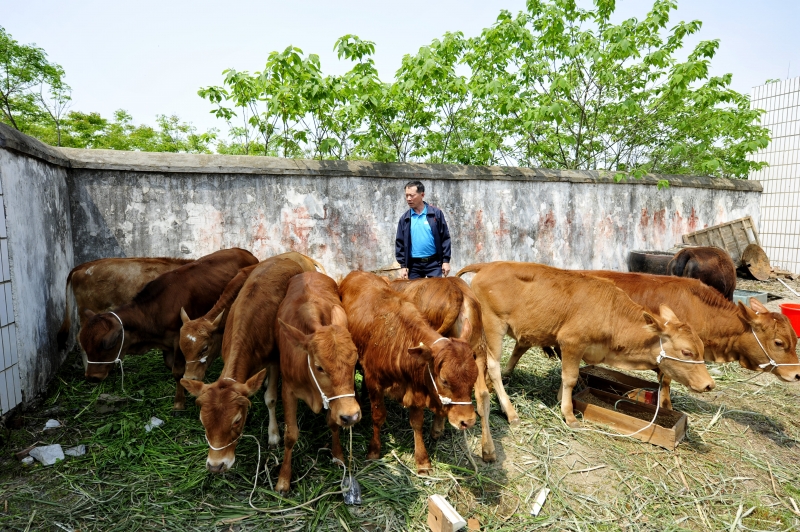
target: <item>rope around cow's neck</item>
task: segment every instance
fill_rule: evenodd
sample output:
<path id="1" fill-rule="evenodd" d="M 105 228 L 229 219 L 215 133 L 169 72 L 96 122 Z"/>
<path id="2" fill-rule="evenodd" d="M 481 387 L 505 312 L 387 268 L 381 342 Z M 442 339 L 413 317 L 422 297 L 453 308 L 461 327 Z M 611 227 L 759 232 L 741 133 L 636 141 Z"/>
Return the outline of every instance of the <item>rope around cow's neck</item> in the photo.
<path id="1" fill-rule="evenodd" d="M 771 366 L 771 369 L 768 371 L 771 373 L 775 367 L 786 366 L 796 366 L 800 365 L 800 363 L 776 363 L 768 353 L 762 344 L 755 332 L 753 327 L 751 325 L 751 331 L 757 342 L 766 356 L 768 358 L 769 362 L 762 364 L 758 364 L 759 368 L 764 369 Z"/>
<path id="2" fill-rule="evenodd" d="M 323 404 L 324 409 L 327 410 L 329 409 L 329 403 L 337 399 L 347 397 L 355 397 L 355 393 L 343 394 L 329 398 L 325 394 L 322 390 L 314 374 L 310 361 L 310 354 L 307 358 L 308 366 L 311 376 L 321 396 Z"/>
<path id="3" fill-rule="evenodd" d="M 119 350 L 116 357 L 113 361 L 95 361 L 86 360 L 87 364 L 113 364 L 118 363 L 120 367 L 121 373 L 121 386 L 123 393 L 127 395 L 124 386 L 124 369 L 123 362 L 121 358 L 121 354 L 124 344 L 125 336 L 125 332 L 123 323 L 120 317 L 113 311 L 109 311 L 108 313 L 114 316 L 119 322 L 122 329 L 122 339 Z"/>
<path id="4" fill-rule="evenodd" d="M 472 405 L 472 401 L 465 402 L 461 402 L 453 401 L 451 398 L 443 396 L 440 394 L 436 383 L 430 368 L 430 362 L 426 366 L 427 369 L 434 387 L 434 389 L 439 399 L 443 406 L 456 405 Z M 440 337 L 440 338 L 431 343 L 431 346 L 435 345 L 437 342 L 448 339 L 444 337 Z M 425 344 L 420 343 L 421 346 Z"/>
<path id="5" fill-rule="evenodd" d="M 667 355 L 663 348 L 663 344 L 660 336 L 659 335 L 660 352 L 656 359 L 656 364 L 659 365 L 663 359 L 667 359 L 674 360 L 680 362 L 694 364 L 705 364 L 705 360 L 700 360 L 700 361 L 681 359 L 673 357 Z"/>

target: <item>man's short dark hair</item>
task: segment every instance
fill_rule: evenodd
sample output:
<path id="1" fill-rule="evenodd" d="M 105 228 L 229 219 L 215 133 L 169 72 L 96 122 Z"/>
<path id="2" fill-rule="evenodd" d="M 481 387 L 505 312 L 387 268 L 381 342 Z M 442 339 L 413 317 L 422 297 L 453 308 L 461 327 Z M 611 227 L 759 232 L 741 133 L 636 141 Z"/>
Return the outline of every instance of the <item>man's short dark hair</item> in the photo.
<path id="1" fill-rule="evenodd" d="M 405 185 L 404 189 L 415 187 L 418 193 L 424 193 L 425 189 L 424 185 L 419 181 L 410 181 Z"/>

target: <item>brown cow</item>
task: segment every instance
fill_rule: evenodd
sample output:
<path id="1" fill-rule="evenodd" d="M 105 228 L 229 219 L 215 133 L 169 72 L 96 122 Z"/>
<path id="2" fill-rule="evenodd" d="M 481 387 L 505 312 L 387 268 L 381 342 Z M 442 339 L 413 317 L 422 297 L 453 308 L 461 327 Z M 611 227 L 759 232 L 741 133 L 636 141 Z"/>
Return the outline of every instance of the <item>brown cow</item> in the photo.
<path id="1" fill-rule="evenodd" d="M 242 269 L 228 284 L 217 302 L 205 315 L 191 320 L 185 310 L 181 308 L 181 318 L 183 323 L 180 333 L 180 346 L 186 361 L 186 370 L 184 377 L 190 379 L 203 380 L 207 369 L 220 354 L 223 334 L 226 321 L 225 316 L 227 311 L 235 300 L 241 288 L 256 265 Z M 320 263 L 311 258 L 296 252 L 288 252 L 266 259 L 271 260 L 286 258 L 295 261 L 307 272 L 318 270 L 324 274 L 325 270 Z"/>
<path id="2" fill-rule="evenodd" d="M 141 354 L 153 348 L 163 349 L 166 366 L 172 369 L 173 377 L 179 382 L 184 372 L 184 360 L 178 342 L 181 323 L 180 308 L 187 308 L 198 315 L 204 313 L 212 306 L 228 283 L 242 268 L 258 261 L 249 251 L 235 248 L 213 253 L 160 276 L 146 285 L 134 298 L 132 302 L 117 308 L 112 312 L 97 314 L 86 310 L 88 321 L 81 331 L 79 341 L 87 356 L 86 377 L 91 380 L 104 380 L 108 375 L 111 365 L 122 362 L 122 357 L 127 353 Z M 185 406 L 184 389 L 177 385 L 174 406 L 174 410 L 183 410 Z"/>
<path id="3" fill-rule="evenodd" d="M 461 338 L 444 338 L 432 328 L 409 298 L 391 289 L 386 281 L 370 272 L 353 271 L 340 283 L 340 294 L 348 319 L 349 328 L 359 353 L 359 361 L 362 367 L 372 409 L 373 434 L 370 442 L 367 459 L 380 458 L 380 431 L 387 415 L 383 395 L 388 395 L 409 409 L 410 423 L 414 431 L 415 457 L 418 473 L 431 470 L 431 463 L 423 441 L 422 430 L 425 406 L 441 418 L 446 417 L 456 429 L 463 430 L 473 426 L 477 417 L 470 398 L 479 373 L 472 349 L 466 341 L 471 335 L 471 327 L 468 322 L 463 325 Z M 434 426 L 433 437 L 439 437 Z"/>
<path id="4" fill-rule="evenodd" d="M 652 311 L 663 303 L 673 309 L 678 316 L 695 330 L 704 344 L 705 361 L 720 363 L 738 361 L 745 369 L 772 373 L 782 380 L 788 382 L 800 382 L 800 366 L 796 352 L 797 336 L 787 318 L 781 313 L 771 312 L 754 298 L 750 298 L 750 308 L 740 303 L 735 305 L 724 298 L 715 290 L 697 280 L 692 279 L 636 273 L 625 273 L 609 271 L 588 271 L 584 273 L 610 280 L 635 302 Z M 667 400 L 664 406 L 669 406 L 669 378 L 665 377 L 662 397 Z"/>
<path id="5" fill-rule="evenodd" d="M 460 337 L 465 323 L 469 322 L 472 332 L 468 341 L 476 356 L 476 363 L 479 371 L 475 387 L 475 395 L 478 406 L 478 412 L 482 419 L 482 459 L 488 462 L 497 460 L 489 423 L 490 397 L 486 379 L 486 342 L 482 323 L 480 305 L 466 282 L 456 277 L 445 278 L 429 278 L 410 280 L 394 280 L 390 286 L 394 289 L 409 296 L 429 323 L 442 335 L 448 337 Z M 435 431 L 441 432 L 444 427 L 444 419 L 434 416 Z"/>
<path id="6" fill-rule="evenodd" d="M 339 427 L 350 427 L 361 419 L 361 411 L 354 392 L 354 375 L 358 354 L 348 328 L 347 317 L 340 300 L 336 282 L 328 276 L 312 271 L 292 277 L 285 297 L 278 310 L 278 336 L 284 413 L 286 425 L 284 437 L 285 452 L 276 489 L 281 494 L 290 490 L 292 450 L 298 438 L 297 401 L 302 399 L 315 414 L 327 409 L 327 423 L 332 433 L 332 455 L 344 463 L 344 457 L 339 436 Z"/>
<path id="7" fill-rule="evenodd" d="M 667 266 L 667 273 L 673 276 L 694 278 L 717 290 L 729 301 L 733 301 L 733 295 L 736 285 L 736 269 L 733 261 L 727 252 L 717 247 L 694 247 L 683 249 L 675 254 Z"/>
<path id="8" fill-rule="evenodd" d="M 469 265 L 458 272 L 459 277 L 468 272 L 476 273 L 470 284 L 480 303 L 489 350 L 488 369 L 500 401 L 511 423 L 518 422 L 518 417 L 503 388 L 499 367 L 503 338 L 507 333 L 517 341 L 517 348 L 525 352 L 529 347 L 559 345 L 562 355 L 562 413 L 568 425 L 574 428 L 580 426 L 573 412 L 572 391 L 577 381 L 581 359 L 590 364 L 602 363 L 627 369 L 661 369 L 666 374 L 698 392 L 710 391 L 715 386 L 703 362 L 703 344 L 689 326 L 681 323 L 668 307 L 661 305 L 659 314 L 653 314 L 636 304 L 612 283 L 583 274 L 532 263 L 508 262 Z"/>
<path id="9" fill-rule="evenodd" d="M 78 311 L 80 327 L 84 326 L 86 319 L 83 311 L 102 312 L 130 303 L 133 298 L 146 284 L 162 274 L 194 261 L 191 259 L 163 258 L 112 258 L 100 259 L 84 263 L 72 269 L 68 275 L 66 283 L 66 307 L 65 316 L 57 335 L 59 349 L 66 349 L 71 327 L 72 303 L 73 298 Z"/>
<path id="10" fill-rule="evenodd" d="M 286 294 L 290 279 L 304 271 L 297 262 L 287 259 L 263 261 L 251 272 L 230 309 L 222 345 L 223 370 L 217 381 L 207 385 L 198 380 L 182 379 L 181 384 L 195 397 L 200 410 L 200 419 L 205 429 L 209 452 L 206 463 L 209 470 L 215 473 L 225 472 L 235 464 L 235 450 L 242 433 L 250 403 L 249 399 L 261 386 L 269 368 L 269 377 L 265 398 L 269 413 L 268 443 L 272 446 L 278 445 L 280 438 L 276 416 L 278 365 L 279 361 L 275 333 L 277 310 Z"/>

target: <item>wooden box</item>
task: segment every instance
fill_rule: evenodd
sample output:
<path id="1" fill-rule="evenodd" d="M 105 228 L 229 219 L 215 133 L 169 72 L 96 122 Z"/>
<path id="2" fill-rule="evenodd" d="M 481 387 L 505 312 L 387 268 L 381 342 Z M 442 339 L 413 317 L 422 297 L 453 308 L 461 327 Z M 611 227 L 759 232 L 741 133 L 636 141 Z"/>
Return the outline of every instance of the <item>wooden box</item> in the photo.
<path id="1" fill-rule="evenodd" d="M 657 406 L 632 400 L 621 395 L 628 391 L 638 388 L 657 388 L 657 383 L 629 376 L 609 369 L 588 366 L 581 369 L 581 377 L 589 386 L 573 396 L 573 407 L 576 412 L 581 412 L 585 420 L 604 424 L 621 434 L 631 434 L 633 438 L 672 450 L 676 447 L 685 436 L 687 425 L 687 416 L 680 412 L 661 408 L 655 423 L 648 427 L 656 411 Z M 647 428 L 635 434 L 643 427 Z"/>
<path id="2" fill-rule="evenodd" d="M 713 246 L 723 249 L 729 253 L 735 265 L 739 265 L 745 248 L 750 244 L 760 245 L 759 237 L 750 216 L 683 235 L 682 239 L 684 243 L 702 246 Z"/>

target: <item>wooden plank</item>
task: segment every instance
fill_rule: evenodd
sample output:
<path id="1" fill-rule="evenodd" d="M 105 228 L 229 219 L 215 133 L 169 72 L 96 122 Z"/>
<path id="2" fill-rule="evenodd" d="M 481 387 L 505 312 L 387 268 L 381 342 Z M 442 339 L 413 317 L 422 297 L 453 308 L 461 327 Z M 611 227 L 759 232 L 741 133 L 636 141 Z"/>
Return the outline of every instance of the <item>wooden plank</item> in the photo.
<path id="1" fill-rule="evenodd" d="M 742 254 L 747 245 L 754 243 L 760 246 L 759 237 L 750 216 L 720 224 L 690 233 L 682 235 L 683 242 L 688 244 L 719 247 L 729 253 L 736 264 L 740 262 Z"/>

